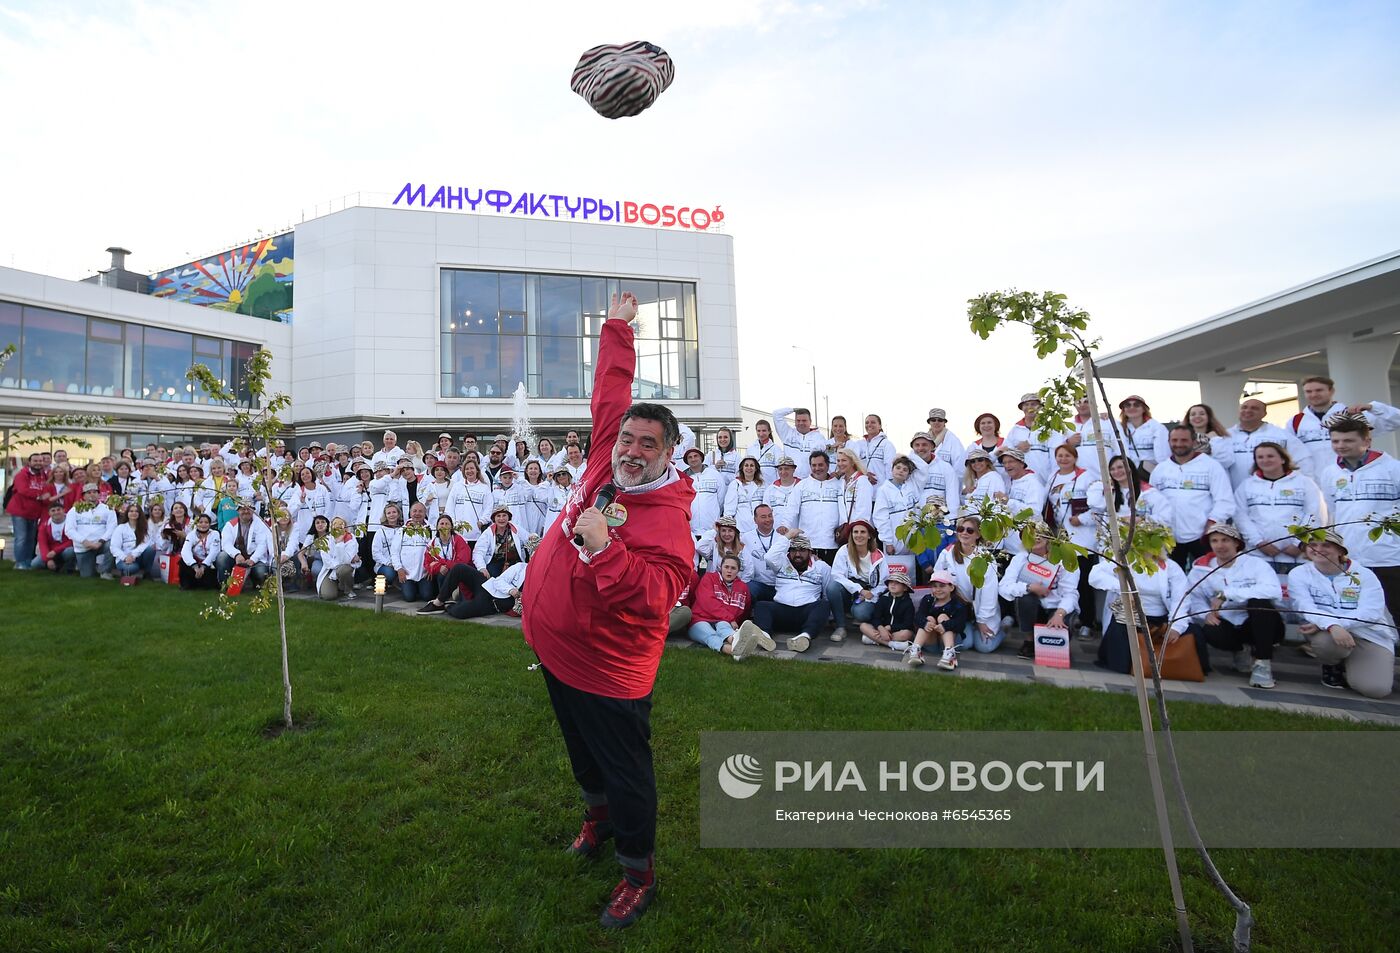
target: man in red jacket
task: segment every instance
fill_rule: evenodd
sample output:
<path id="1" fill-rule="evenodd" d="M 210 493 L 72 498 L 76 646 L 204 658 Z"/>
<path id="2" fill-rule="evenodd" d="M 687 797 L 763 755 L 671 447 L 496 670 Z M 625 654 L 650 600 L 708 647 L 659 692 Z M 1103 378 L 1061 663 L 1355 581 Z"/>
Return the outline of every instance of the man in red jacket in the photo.
<path id="1" fill-rule="evenodd" d="M 569 850 L 592 858 L 611 837 L 624 875 L 599 918 L 604 927 L 626 927 L 642 915 L 656 893 L 653 859 L 656 819 L 656 795 L 649 727 L 652 688 L 666 638 L 669 616 L 691 574 L 694 549 L 688 520 L 694 489 L 669 461 L 681 434 L 675 416 L 662 405 L 630 402 L 636 360 L 631 320 L 636 316 L 636 296 L 626 293 L 614 301 L 602 329 L 591 408 L 594 427 L 587 465 L 552 530 L 545 533 L 533 557 L 523 607 L 525 639 L 537 654 L 586 810 L 584 825 Z M 616 501 L 601 512 L 593 505 L 600 489 L 611 482 L 617 488 Z"/>
<path id="2" fill-rule="evenodd" d="M 36 557 L 37 534 L 39 523 L 45 517 L 51 493 L 50 478 L 43 465 L 43 454 L 33 453 L 28 456 L 27 467 L 18 471 L 14 476 L 13 494 L 5 511 L 11 516 L 15 544 L 13 556 L 17 570 L 29 570 Z"/>

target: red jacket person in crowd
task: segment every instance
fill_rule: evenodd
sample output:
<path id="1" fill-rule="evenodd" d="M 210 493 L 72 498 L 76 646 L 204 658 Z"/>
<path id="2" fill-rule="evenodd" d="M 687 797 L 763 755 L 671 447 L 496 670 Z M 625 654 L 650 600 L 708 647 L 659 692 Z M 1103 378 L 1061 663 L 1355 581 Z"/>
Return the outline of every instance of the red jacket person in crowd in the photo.
<path id="1" fill-rule="evenodd" d="M 636 360 L 631 322 L 638 306 L 634 294 L 615 297 L 602 330 L 592 399 L 593 435 L 587 465 L 556 523 L 545 533 L 531 562 L 530 579 L 524 593 L 524 637 L 540 660 L 548 692 L 586 808 L 584 826 L 569 849 L 580 856 L 595 857 L 611 837 L 624 875 L 599 918 L 605 927 L 627 927 L 644 912 L 656 893 L 653 859 L 657 807 L 649 724 L 652 690 L 667 633 L 669 616 L 691 575 L 694 546 L 690 531 L 691 483 L 669 463 L 681 436 L 675 416 L 663 405 L 630 402 Z M 599 490 L 610 484 L 616 487 L 616 500 L 602 512 L 594 506 Z"/>

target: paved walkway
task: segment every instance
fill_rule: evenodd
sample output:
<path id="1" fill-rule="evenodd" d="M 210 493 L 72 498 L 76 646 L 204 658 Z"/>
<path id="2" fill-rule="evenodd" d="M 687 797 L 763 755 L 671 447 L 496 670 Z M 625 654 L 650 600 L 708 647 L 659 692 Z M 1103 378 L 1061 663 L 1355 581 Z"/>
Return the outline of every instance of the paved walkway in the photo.
<path id="1" fill-rule="evenodd" d="M 1400 692 L 1382 700 L 1368 699 L 1356 693 L 1324 688 L 1320 682 L 1320 663 L 1302 653 L 1294 644 L 1278 648 L 1274 661 L 1275 689 L 1249 688 L 1247 677 L 1233 673 L 1230 654 L 1212 649 L 1213 672 L 1203 683 L 1168 682 L 1167 699 L 1262 708 L 1400 726 Z M 969 677 L 997 681 L 1044 684 L 1130 694 L 1134 691 L 1132 677 L 1099 669 L 1092 663 L 1098 643 L 1073 640 L 1071 669 L 1048 669 L 1015 657 L 1019 642 L 1014 638 L 997 652 L 985 655 L 963 652 L 957 673 L 941 672 L 934 663 L 938 655 L 930 652 L 925 665 L 912 671 L 933 678 Z M 894 650 L 861 644 L 858 634 L 837 645 L 823 635 L 804 653 L 788 652 L 781 637 L 772 658 L 865 665 L 878 668 L 908 670 Z M 392 593 L 385 597 L 384 612 L 398 615 L 416 615 L 419 604 L 405 604 Z M 498 614 L 471 621 L 482 625 L 519 628 L 521 620 Z M 360 589 L 355 600 L 339 604 L 373 611 L 375 597 Z M 667 649 L 709 651 L 685 638 L 669 640 Z M 442 614 L 420 616 L 453 624 L 461 624 Z M 295 594 L 293 599 L 313 599 L 310 594 Z"/>

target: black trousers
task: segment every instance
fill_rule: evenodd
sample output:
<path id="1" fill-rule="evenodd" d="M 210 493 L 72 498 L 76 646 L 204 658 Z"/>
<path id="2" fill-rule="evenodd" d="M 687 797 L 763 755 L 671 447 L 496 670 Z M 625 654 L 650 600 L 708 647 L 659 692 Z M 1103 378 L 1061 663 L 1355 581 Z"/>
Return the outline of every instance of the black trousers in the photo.
<path id="1" fill-rule="evenodd" d="M 791 606 L 773 601 L 756 602 L 753 612 L 753 620 L 758 627 L 768 633 L 783 632 L 804 633 L 814 638 L 820 634 L 829 619 L 830 608 L 827 600 L 823 598 L 803 606 Z"/>
<path id="2" fill-rule="evenodd" d="M 188 590 L 207 589 L 219 589 L 219 584 L 215 567 L 205 565 L 203 575 L 198 578 L 195 574 L 195 567 L 188 564 L 182 560 L 179 565 L 180 588 Z"/>
<path id="3" fill-rule="evenodd" d="M 454 602 L 448 607 L 447 614 L 453 618 L 462 619 L 474 618 L 508 611 L 514 604 L 514 599 L 493 597 L 485 588 L 486 578 L 472 565 L 461 565 L 453 568 L 448 577 L 450 582 L 457 570 L 463 570 L 458 576 L 472 589 L 472 596 L 467 599 L 460 599 Z"/>
<path id="4" fill-rule="evenodd" d="M 375 563 L 373 556 L 373 542 L 375 533 L 369 530 L 358 540 L 358 550 L 361 561 L 360 566 L 356 568 L 354 575 L 357 582 L 364 582 L 372 580 L 376 574 Z"/>
<path id="5" fill-rule="evenodd" d="M 1206 624 L 1200 616 L 1195 626 L 1211 646 L 1231 651 L 1237 651 L 1247 646 L 1252 647 L 1256 660 L 1271 660 L 1275 646 L 1284 640 L 1285 626 L 1279 613 L 1273 610 L 1270 600 L 1249 600 L 1246 622 L 1236 625 L 1222 618 L 1218 625 Z"/>
<path id="6" fill-rule="evenodd" d="M 438 585 L 437 601 L 445 603 L 451 600 L 461 585 L 465 585 L 476 592 L 483 578 L 475 566 L 469 563 L 452 565 L 446 574 L 435 578 L 439 580 Z"/>
<path id="7" fill-rule="evenodd" d="M 1400 620 L 1400 566 L 1383 567 L 1369 567 L 1381 584 L 1387 609 L 1395 619 Z"/>
<path id="8" fill-rule="evenodd" d="M 1045 608 L 1040 598 L 1032 593 L 1027 593 L 1014 600 L 1014 616 L 1016 620 L 1018 630 L 1029 635 L 1033 633 L 1034 627 L 1047 621 L 1050 617 L 1051 611 Z"/>
<path id="9" fill-rule="evenodd" d="M 639 699 L 617 699 L 586 692 L 564 684 L 541 666 L 550 698 L 571 763 L 573 774 L 588 805 L 608 804 L 618 858 L 628 867 L 644 866 L 654 849 L 657 811 L 657 797 L 650 739 L 651 694 Z"/>

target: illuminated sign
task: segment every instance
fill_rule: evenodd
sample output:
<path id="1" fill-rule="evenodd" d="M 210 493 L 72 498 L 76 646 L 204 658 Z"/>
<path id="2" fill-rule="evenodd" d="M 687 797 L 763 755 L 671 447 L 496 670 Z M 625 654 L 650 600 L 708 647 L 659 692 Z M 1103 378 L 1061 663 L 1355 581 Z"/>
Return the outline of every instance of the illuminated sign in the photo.
<path id="1" fill-rule="evenodd" d="M 707 230 L 723 221 L 724 215 L 719 206 L 709 209 L 702 207 L 668 205 L 529 192 L 518 193 L 497 189 L 473 189 L 466 187 L 439 186 L 430 193 L 428 185 L 408 182 L 394 199 L 393 205 L 398 206 L 496 212 L 501 214 L 653 226 L 668 228 Z"/>

